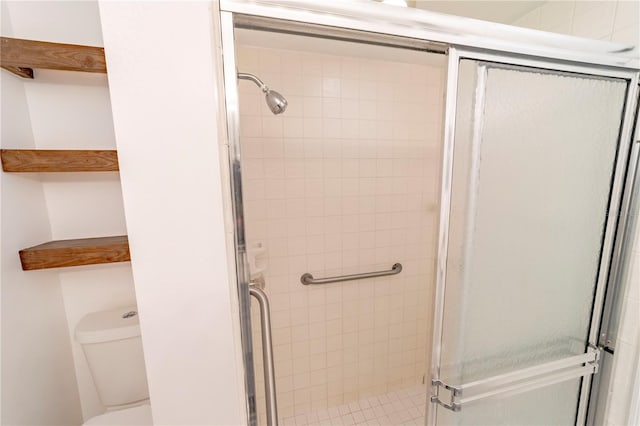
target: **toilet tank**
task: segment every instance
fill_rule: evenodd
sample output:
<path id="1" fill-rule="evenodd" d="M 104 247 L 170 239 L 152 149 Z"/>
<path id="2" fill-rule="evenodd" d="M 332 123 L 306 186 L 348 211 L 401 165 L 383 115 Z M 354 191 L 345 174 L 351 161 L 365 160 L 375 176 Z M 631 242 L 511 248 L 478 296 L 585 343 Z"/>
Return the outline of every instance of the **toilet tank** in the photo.
<path id="1" fill-rule="evenodd" d="M 100 398 L 102 402 L 108 409 L 120 406 L 130 405 L 148 399 L 148 387 L 141 340 L 139 322 L 136 306 L 131 306 L 112 310 L 91 313 L 82 318 L 76 327 L 75 334 L 76 341 L 81 344 Z"/>

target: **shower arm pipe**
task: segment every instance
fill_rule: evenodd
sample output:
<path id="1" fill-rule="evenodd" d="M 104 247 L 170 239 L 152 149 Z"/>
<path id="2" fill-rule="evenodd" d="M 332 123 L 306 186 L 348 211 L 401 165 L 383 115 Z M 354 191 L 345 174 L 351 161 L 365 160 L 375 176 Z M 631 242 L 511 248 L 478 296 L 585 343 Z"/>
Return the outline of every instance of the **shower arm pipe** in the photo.
<path id="1" fill-rule="evenodd" d="M 248 80 L 252 81 L 266 94 L 269 90 L 268 86 L 260 79 L 256 76 L 252 74 L 248 73 L 245 73 L 237 72 L 237 78 L 240 79 Z"/>
<path id="2" fill-rule="evenodd" d="M 286 110 L 288 103 L 285 97 L 276 91 L 271 89 L 259 78 L 253 74 L 245 73 L 241 73 L 236 71 L 237 79 L 243 79 L 252 81 L 258 86 L 265 95 L 265 100 L 268 107 L 275 116 L 282 113 Z"/>

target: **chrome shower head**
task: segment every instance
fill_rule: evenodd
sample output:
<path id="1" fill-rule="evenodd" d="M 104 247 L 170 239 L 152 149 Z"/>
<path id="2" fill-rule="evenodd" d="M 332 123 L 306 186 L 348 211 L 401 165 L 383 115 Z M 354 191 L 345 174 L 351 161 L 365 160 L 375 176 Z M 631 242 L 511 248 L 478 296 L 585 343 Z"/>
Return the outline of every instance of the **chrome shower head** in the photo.
<path id="1" fill-rule="evenodd" d="M 252 81 L 259 86 L 265 95 L 265 99 L 268 106 L 272 113 L 276 115 L 282 113 L 286 110 L 288 103 L 284 96 L 278 92 L 270 89 L 256 76 L 248 73 L 237 73 L 238 78 Z"/>
<path id="2" fill-rule="evenodd" d="M 276 115 L 282 113 L 287 109 L 288 103 L 286 99 L 279 92 L 272 90 L 268 90 L 265 96 L 266 102 L 268 106 L 272 113 Z"/>

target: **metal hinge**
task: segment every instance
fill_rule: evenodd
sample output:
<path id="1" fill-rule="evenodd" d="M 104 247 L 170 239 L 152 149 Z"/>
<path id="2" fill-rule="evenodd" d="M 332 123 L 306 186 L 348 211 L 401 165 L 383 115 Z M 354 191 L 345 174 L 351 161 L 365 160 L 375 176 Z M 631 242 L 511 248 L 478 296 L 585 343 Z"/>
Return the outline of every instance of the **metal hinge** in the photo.
<path id="1" fill-rule="evenodd" d="M 457 412 L 461 411 L 461 405 L 454 400 L 462 395 L 462 389 L 454 386 L 451 386 L 443 382 L 438 379 L 433 379 L 431 383 L 434 388 L 435 386 L 435 395 L 430 396 L 430 402 L 439 404 L 443 407 L 452 411 Z M 440 388 L 443 388 L 450 392 L 449 402 L 445 402 L 440 399 Z"/>
<path id="2" fill-rule="evenodd" d="M 600 363 L 602 356 L 602 351 L 605 350 L 604 347 L 591 344 L 587 345 L 595 354 L 595 359 L 587 363 L 594 366 L 594 370 L 593 374 L 599 373 L 598 372 L 600 367 Z"/>

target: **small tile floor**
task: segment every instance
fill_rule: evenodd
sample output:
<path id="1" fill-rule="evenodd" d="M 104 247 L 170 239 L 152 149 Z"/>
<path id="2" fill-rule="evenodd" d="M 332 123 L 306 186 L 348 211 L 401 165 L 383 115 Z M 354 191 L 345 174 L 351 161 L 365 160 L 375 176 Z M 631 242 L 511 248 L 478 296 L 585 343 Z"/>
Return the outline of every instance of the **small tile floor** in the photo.
<path id="1" fill-rule="evenodd" d="M 426 385 L 418 385 L 414 387 L 402 389 L 385 394 L 362 399 L 351 403 L 310 413 L 282 419 L 282 426 L 318 426 L 322 425 L 333 426 L 367 425 L 384 426 L 409 425 L 421 426 L 425 423 L 426 396 Z"/>

